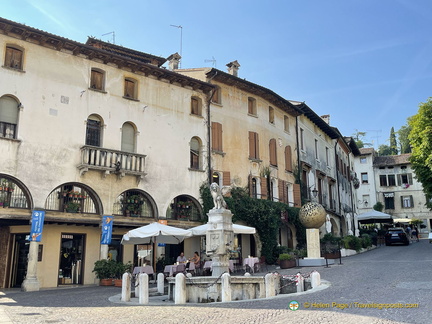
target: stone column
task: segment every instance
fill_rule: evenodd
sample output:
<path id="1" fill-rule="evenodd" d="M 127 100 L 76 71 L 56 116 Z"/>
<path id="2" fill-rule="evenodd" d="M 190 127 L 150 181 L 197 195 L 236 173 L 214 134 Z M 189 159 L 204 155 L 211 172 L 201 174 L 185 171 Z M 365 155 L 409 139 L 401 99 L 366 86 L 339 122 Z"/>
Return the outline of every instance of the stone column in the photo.
<path id="1" fill-rule="evenodd" d="M 108 259 L 109 245 L 105 244 L 101 244 L 100 251 L 100 259 Z"/>
<path id="2" fill-rule="evenodd" d="M 318 273 L 315 269 L 311 274 L 311 285 L 312 289 L 317 287 L 321 285 L 321 281 L 319 271 Z"/>
<path id="3" fill-rule="evenodd" d="M 231 277 L 228 273 L 224 273 L 221 278 L 222 279 L 221 284 L 221 298 L 222 302 L 228 302 L 232 300 L 231 281 Z"/>
<path id="4" fill-rule="evenodd" d="M 175 287 L 174 300 L 175 304 L 185 304 L 187 299 L 186 285 L 186 281 L 185 277 L 183 273 L 178 273 L 175 278 Z"/>
<path id="5" fill-rule="evenodd" d="M 276 295 L 275 282 L 275 276 L 271 273 L 269 273 L 265 275 L 265 282 L 266 298 L 275 296 Z"/>
<path id="6" fill-rule="evenodd" d="M 304 279 L 303 277 L 299 272 L 296 277 L 297 283 L 297 292 L 304 292 Z"/>
<path id="7" fill-rule="evenodd" d="M 131 275 L 127 272 L 122 275 L 122 286 L 121 301 L 128 302 L 131 300 Z"/>
<path id="8" fill-rule="evenodd" d="M 313 258 L 317 259 L 321 258 L 320 245 L 319 229 L 315 228 L 307 228 L 306 231 L 307 252 L 307 257 L 309 258 Z"/>
<path id="9" fill-rule="evenodd" d="M 157 289 L 158 293 L 162 294 L 163 296 L 164 292 L 164 282 L 165 278 L 163 273 L 159 273 L 157 276 Z"/>
<path id="10" fill-rule="evenodd" d="M 149 302 L 149 278 L 147 274 L 145 273 L 141 273 L 138 278 L 139 282 L 139 304 L 148 304 Z"/>
<path id="11" fill-rule="evenodd" d="M 28 257 L 27 272 L 26 277 L 21 286 L 21 290 L 26 292 L 35 291 L 39 291 L 40 287 L 39 280 L 38 282 L 37 275 L 38 249 L 39 243 L 34 241 L 30 241 L 29 252 Z"/>
<path id="12" fill-rule="evenodd" d="M 231 211 L 224 208 L 213 209 L 208 212 L 208 222 L 209 228 L 206 233 L 206 253 L 211 256 L 213 262 L 212 265 L 212 276 L 217 277 L 221 276 L 224 272 L 229 273 L 229 252 L 232 248 L 233 244 L 232 215 Z"/>

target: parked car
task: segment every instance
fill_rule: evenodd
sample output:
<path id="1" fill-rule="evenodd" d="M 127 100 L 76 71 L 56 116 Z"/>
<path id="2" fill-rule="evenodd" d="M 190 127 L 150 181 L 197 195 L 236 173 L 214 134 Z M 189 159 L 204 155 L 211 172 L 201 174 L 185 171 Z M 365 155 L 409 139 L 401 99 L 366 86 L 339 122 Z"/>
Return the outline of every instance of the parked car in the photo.
<path id="1" fill-rule="evenodd" d="M 405 245 L 409 245 L 410 241 L 410 240 L 407 234 L 404 229 L 399 227 L 394 227 L 396 228 L 389 228 L 385 235 L 385 244 L 388 246 L 394 243 L 401 243 Z"/>

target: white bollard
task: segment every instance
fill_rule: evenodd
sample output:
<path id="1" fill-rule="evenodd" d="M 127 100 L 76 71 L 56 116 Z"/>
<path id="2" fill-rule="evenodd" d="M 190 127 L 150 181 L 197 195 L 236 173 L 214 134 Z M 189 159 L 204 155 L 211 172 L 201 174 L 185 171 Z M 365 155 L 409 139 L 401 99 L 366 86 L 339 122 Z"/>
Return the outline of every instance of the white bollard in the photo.
<path id="1" fill-rule="evenodd" d="M 149 278 L 147 274 L 145 273 L 141 273 L 138 278 L 139 284 L 139 304 L 148 304 L 149 302 Z"/>
<path id="2" fill-rule="evenodd" d="M 131 299 L 131 275 L 127 272 L 122 275 L 122 286 L 121 301 L 125 302 L 129 302 Z"/>
<path id="3" fill-rule="evenodd" d="M 139 290 L 139 275 L 140 274 L 136 275 L 134 282 L 134 288 L 133 286 L 135 293 L 135 297 L 138 298 L 139 296 L 140 291 Z"/>
<path id="4" fill-rule="evenodd" d="M 319 272 L 315 270 L 311 273 L 311 285 L 312 289 L 317 287 L 321 285 L 321 281 Z"/>
<path id="5" fill-rule="evenodd" d="M 265 296 L 266 298 L 275 296 L 275 276 L 271 273 L 269 273 L 265 275 Z"/>
<path id="6" fill-rule="evenodd" d="M 186 302 L 187 297 L 186 288 L 186 281 L 185 277 L 183 273 L 178 273 L 175 277 L 175 289 L 174 300 L 175 304 L 185 304 Z"/>
<path id="7" fill-rule="evenodd" d="M 162 294 L 163 296 L 164 292 L 164 285 L 165 277 L 163 273 L 159 273 L 157 276 L 157 289 L 158 293 Z"/>
<path id="8" fill-rule="evenodd" d="M 304 279 L 303 277 L 299 272 L 296 277 L 297 283 L 297 292 L 304 292 Z"/>
<path id="9" fill-rule="evenodd" d="M 229 273 L 224 273 L 221 278 L 221 293 L 222 297 L 221 298 L 222 302 L 228 302 L 232 300 L 231 283 L 231 275 L 230 277 Z"/>

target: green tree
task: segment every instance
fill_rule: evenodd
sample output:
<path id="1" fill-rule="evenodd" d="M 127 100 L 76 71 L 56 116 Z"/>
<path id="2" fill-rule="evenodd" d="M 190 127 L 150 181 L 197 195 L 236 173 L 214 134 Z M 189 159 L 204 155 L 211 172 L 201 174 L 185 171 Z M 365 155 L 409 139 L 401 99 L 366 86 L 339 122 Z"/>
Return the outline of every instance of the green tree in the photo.
<path id="1" fill-rule="evenodd" d="M 409 125 L 411 128 L 409 135 L 409 139 L 412 149 L 411 162 L 418 181 L 422 183 L 424 194 L 425 192 L 428 203 L 428 207 L 432 209 L 432 205 L 429 201 L 432 197 L 432 97 L 425 102 L 419 105 L 419 109 L 416 115 L 412 116 L 409 120 Z"/>
<path id="2" fill-rule="evenodd" d="M 389 155 L 397 155 L 398 153 L 397 145 L 396 134 L 394 130 L 394 127 L 392 127 L 390 133 L 390 146 L 391 154 Z"/>
<path id="3" fill-rule="evenodd" d="M 370 143 L 365 143 L 363 140 L 365 137 L 367 133 L 365 132 L 361 132 L 356 129 L 356 131 L 352 136 L 358 148 L 368 147 L 372 147 L 373 145 Z"/>
<path id="4" fill-rule="evenodd" d="M 378 150 L 378 154 L 381 156 L 392 155 L 392 151 L 390 146 L 383 144 L 379 146 Z"/>
<path id="5" fill-rule="evenodd" d="M 400 155 L 401 154 L 411 153 L 411 148 L 408 136 L 412 128 L 408 125 L 404 125 L 397 131 L 399 146 Z M 409 121 L 410 117 L 409 119 L 408 117 L 408 123 Z"/>

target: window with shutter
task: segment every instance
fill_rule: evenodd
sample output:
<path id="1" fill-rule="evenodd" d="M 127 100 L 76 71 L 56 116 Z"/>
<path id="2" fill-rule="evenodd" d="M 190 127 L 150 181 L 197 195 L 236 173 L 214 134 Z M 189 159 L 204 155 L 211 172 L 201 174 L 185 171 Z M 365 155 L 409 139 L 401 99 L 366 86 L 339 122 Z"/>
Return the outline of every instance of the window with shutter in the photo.
<path id="1" fill-rule="evenodd" d="M 16 134 L 18 119 L 19 108 L 18 107 L 19 103 L 13 98 L 8 96 L 4 96 L 0 98 L 0 137 L 9 138 L 16 138 Z"/>
<path id="2" fill-rule="evenodd" d="M 222 124 L 216 122 L 212 122 L 212 148 L 214 151 L 223 152 L 222 141 Z"/>
<path id="3" fill-rule="evenodd" d="M 201 116 L 202 114 L 202 106 L 201 99 L 196 97 L 192 97 L 191 100 L 191 114 Z"/>
<path id="4" fill-rule="evenodd" d="M 249 132 L 249 157 L 252 159 L 259 159 L 259 140 L 258 133 L 254 132 Z"/>
<path id="5" fill-rule="evenodd" d="M 276 149 L 277 149 L 276 143 L 276 139 L 271 139 L 269 143 L 270 159 L 270 165 L 277 166 L 277 153 Z"/>
<path id="6" fill-rule="evenodd" d="M 286 146 L 285 149 L 285 170 L 291 172 L 292 172 L 292 157 L 291 148 L 290 146 Z"/>
<path id="7" fill-rule="evenodd" d="M 19 49 L 9 46 L 6 47 L 5 64 L 4 62 L 5 67 L 21 70 L 23 69 L 23 51 Z"/>
<path id="8" fill-rule="evenodd" d="M 193 169 L 200 169 L 200 143 L 198 139 L 194 137 L 194 138 L 191 139 L 190 146 L 190 168 Z"/>
<path id="9" fill-rule="evenodd" d="M 122 127 L 121 147 L 121 151 L 128 152 L 135 152 L 135 128 L 129 123 L 124 123 Z"/>
<path id="10" fill-rule="evenodd" d="M 275 123 L 274 112 L 274 108 L 270 106 L 269 107 L 269 121 L 272 125 L 273 124 Z"/>
<path id="11" fill-rule="evenodd" d="M 289 118 L 288 116 L 284 116 L 284 130 L 285 132 L 289 132 Z"/>
<path id="12" fill-rule="evenodd" d="M 136 99 L 137 97 L 136 85 L 137 85 L 136 81 L 128 78 L 125 79 L 124 97 L 132 99 Z"/>
<path id="13" fill-rule="evenodd" d="M 104 90 L 104 73 L 102 70 L 96 69 L 92 69 L 91 72 L 90 88 L 93 89 L 100 90 Z"/>
<path id="14" fill-rule="evenodd" d="M 213 93 L 212 98 L 212 102 L 214 103 L 221 104 L 221 88 L 218 86 L 217 85 Z"/>
<path id="15" fill-rule="evenodd" d="M 257 115 L 256 104 L 256 100 L 254 98 L 250 97 L 248 97 L 248 114 L 255 116 Z"/>
<path id="16" fill-rule="evenodd" d="M 96 116 L 91 115 L 87 120 L 86 133 L 86 145 L 96 146 L 99 147 L 101 146 L 101 126 L 102 124 L 100 119 Z"/>

